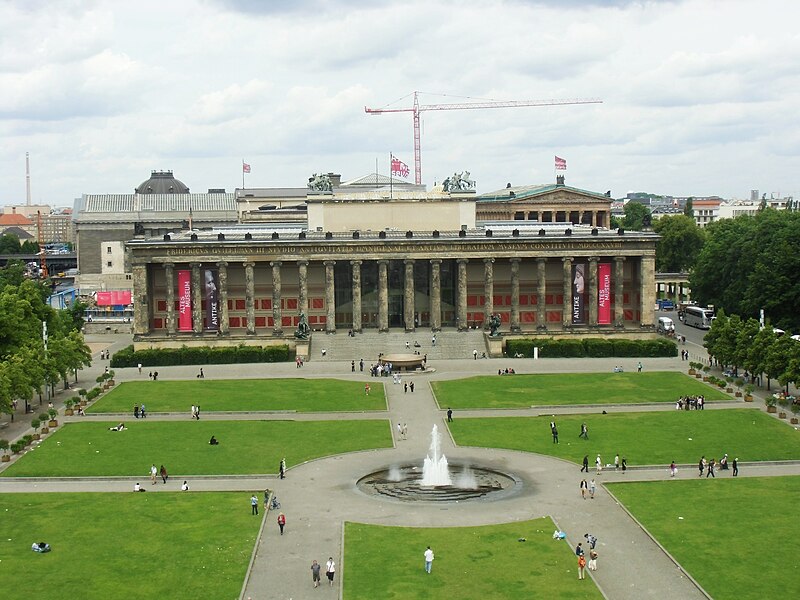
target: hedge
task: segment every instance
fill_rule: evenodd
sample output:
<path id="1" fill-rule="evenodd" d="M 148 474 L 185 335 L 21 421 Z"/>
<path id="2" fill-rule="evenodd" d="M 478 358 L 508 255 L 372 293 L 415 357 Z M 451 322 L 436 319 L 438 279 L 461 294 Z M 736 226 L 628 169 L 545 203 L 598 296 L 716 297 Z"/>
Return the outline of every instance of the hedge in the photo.
<path id="1" fill-rule="evenodd" d="M 578 339 L 548 339 L 513 339 L 507 341 L 506 352 L 509 357 L 520 353 L 526 357 L 533 357 L 534 347 L 539 347 L 539 358 L 628 357 L 675 357 L 678 353 L 677 344 L 665 338 L 661 338 L 650 340 L 641 340 L 594 338 Z"/>
<path id="2" fill-rule="evenodd" d="M 134 351 L 133 346 L 129 346 L 115 353 L 110 363 L 113 368 L 136 367 L 140 364 L 147 367 L 185 365 L 285 362 L 294 359 L 288 345 L 282 345 L 262 347 L 241 345 L 233 347 L 184 347 L 177 349 L 149 349 Z"/>

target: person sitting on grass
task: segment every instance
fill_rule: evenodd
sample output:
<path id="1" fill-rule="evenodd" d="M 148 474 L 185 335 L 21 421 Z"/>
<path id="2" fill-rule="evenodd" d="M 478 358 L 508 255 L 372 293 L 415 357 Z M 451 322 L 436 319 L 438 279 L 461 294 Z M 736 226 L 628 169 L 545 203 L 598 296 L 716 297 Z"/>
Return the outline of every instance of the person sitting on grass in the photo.
<path id="1" fill-rule="evenodd" d="M 136 482 L 133 489 L 134 492 L 145 492 L 146 490 L 140 486 L 140 483 Z"/>
<path id="2" fill-rule="evenodd" d="M 209 442 L 210 445 L 219 445 L 219 443 L 217 439 L 216 439 L 214 435 L 213 434 Z"/>
<path id="3" fill-rule="evenodd" d="M 125 428 L 124 423 L 120 422 L 117 426 L 109 428 L 109 431 L 120 431 L 125 430 Z"/>

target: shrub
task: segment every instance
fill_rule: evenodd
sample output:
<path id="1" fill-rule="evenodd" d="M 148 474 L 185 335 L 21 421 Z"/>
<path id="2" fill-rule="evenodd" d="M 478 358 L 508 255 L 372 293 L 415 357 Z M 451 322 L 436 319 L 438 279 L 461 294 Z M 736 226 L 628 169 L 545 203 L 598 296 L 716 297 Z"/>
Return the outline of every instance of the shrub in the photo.
<path id="1" fill-rule="evenodd" d="M 676 345 L 673 341 L 663 338 L 652 340 L 638 340 L 595 338 L 577 339 L 523 339 L 508 340 L 506 347 L 506 353 L 510 356 L 519 353 L 527 357 L 532 357 L 534 347 L 539 347 L 539 357 L 544 358 L 606 357 L 672 357 L 677 356 L 678 350 Z"/>
<path id="2" fill-rule="evenodd" d="M 55 419 L 57 415 L 57 410 L 54 408 L 48 410 L 48 414 L 50 418 L 51 419 Z"/>
<path id="3" fill-rule="evenodd" d="M 99 396 L 101 392 L 102 391 L 98 388 L 96 387 L 94 388 L 88 392 L 86 396 L 87 400 L 93 400 Z"/>
<path id="4" fill-rule="evenodd" d="M 589 338 L 584 340 L 585 356 L 597 358 L 609 357 L 614 356 L 614 347 L 611 340 L 600 338 Z"/>
<path id="5" fill-rule="evenodd" d="M 0 448 L 4 453 L 7 452 L 10 447 L 9 441 L 5 439 L 0 439 Z"/>
<path id="6" fill-rule="evenodd" d="M 295 359 L 287 345 L 271 346 L 264 347 L 239 345 L 241 346 L 216 348 L 206 347 L 184 347 L 177 349 L 146 349 L 134 352 L 132 345 L 117 352 L 112 359 L 112 366 L 116 368 L 129 367 L 135 367 L 140 363 L 149 367 L 189 365 L 286 362 Z"/>
<path id="7" fill-rule="evenodd" d="M 532 358 L 537 343 L 535 340 L 527 339 L 513 339 L 507 341 L 506 352 L 509 356 L 513 356 L 517 354 L 521 354 L 526 357 Z"/>
<path id="8" fill-rule="evenodd" d="M 49 414 L 45 412 L 43 412 L 38 417 L 41 423 L 43 424 L 49 421 Z"/>
<path id="9" fill-rule="evenodd" d="M 35 418 L 31 420 L 31 426 L 34 430 L 38 429 L 41 423 L 41 422 L 39 419 Z"/>

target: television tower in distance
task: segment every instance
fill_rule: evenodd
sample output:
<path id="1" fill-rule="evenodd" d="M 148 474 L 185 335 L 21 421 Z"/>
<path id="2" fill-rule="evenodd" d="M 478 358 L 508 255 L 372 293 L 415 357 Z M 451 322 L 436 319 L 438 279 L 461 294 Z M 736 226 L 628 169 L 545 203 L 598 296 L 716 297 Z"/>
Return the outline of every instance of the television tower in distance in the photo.
<path id="1" fill-rule="evenodd" d="M 30 171 L 29 154 L 30 153 L 26 152 L 26 198 L 27 206 L 31 206 L 31 188 Z"/>

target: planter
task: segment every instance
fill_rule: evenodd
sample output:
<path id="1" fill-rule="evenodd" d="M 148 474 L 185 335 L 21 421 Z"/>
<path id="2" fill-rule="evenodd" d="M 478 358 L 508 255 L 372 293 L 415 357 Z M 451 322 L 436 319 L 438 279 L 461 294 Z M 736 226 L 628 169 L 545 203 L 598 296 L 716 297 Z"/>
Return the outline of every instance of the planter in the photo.
<path id="1" fill-rule="evenodd" d="M 780 412 L 778 415 L 779 418 L 782 419 L 786 419 L 787 417 L 787 413 L 783 412 Z"/>
<path id="2" fill-rule="evenodd" d="M 742 392 L 738 391 L 736 392 L 735 393 L 735 397 L 740 398 L 742 397 Z"/>
<path id="3" fill-rule="evenodd" d="M 49 428 L 45 426 L 43 426 L 40 431 L 41 434 L 48 434 L 49 432 Z"/>
<path id="4" fill-rule="evenodd" d="M 81 407 L 86 407 L 87 405 L 87 401 L 85 400 L 81 400 L 79 404 L 80 404 Z"/>
<path id="5" fill-rule="evenodd" d="M 767 408 L 767 412 L 771 414 L 777 413 L 777 407 L 773 406 L 768 406 Z"/>
<path id="6" fill-rule="evenodd" d="M 10 456 L 7 454 L 3 454 L 1 460 L 0 458 L 0 462 L 10 462 Z"/>
<path id="7" fill-rule="evenodd" d="M 65 416 L 73 416 L 74 414 L 74 413 L 73 409 L 69 408 L 71 409 L 65 409 Z"/>
<path id="8" fill-rule="evenodd" d="M 753 396 L 749 394 L 746 394 L 744 397 L 744 401 L 747 402 L 753 402 Z"/>
<path id="9" fill-rule="evenodd" d="M 688 370 L 688 374 L 691 375 L 696 375 L 696 370 L 692 368 Z"/>
<path id="10" fill-rule="evenodd" d="M 725 389 L 726 393 L 733 393 L 733 388 L 729 387 L 728 387 Z"/>
<path id="11" fill-rule="evenodd" d="M 695 376 L 697 379 L 701 379 L 703 376 L 701 374 L 697 373 L 696 372 Z"/>
<path id="12" fill-rule="evenodd" d="M 48 422 L 48 426 L 51 428 L 55 428 L 59 425 L 58 424 L 57 420 L 53 419 Z"/>
<path id="13" fill-rule="evenodd" d="M 709 377 L 707 376 L 702 376 L 702 380 L 705 382 L 708 382 L 709 381 Z"/>
<path id="14" fill-rule="evenodd" d="M 115 379 L 114 381 L 113 379 L 108 381 L 108 385 L 109 387 L 113 387 L 115 384 Z"/>
<path id="15" fill-rule="evenodd" d="M 33 440 L 40 440 L 41 438 L 40 434 L 38 433 L 34 433 L 33 435 L 32 433 Z"/>
<path id="16" fill-rule="evenodd" d="M 793 417 L 790 419 L 790 423 L 795 425 L 798 424 L 798 419 L 797 417 Z"/>

